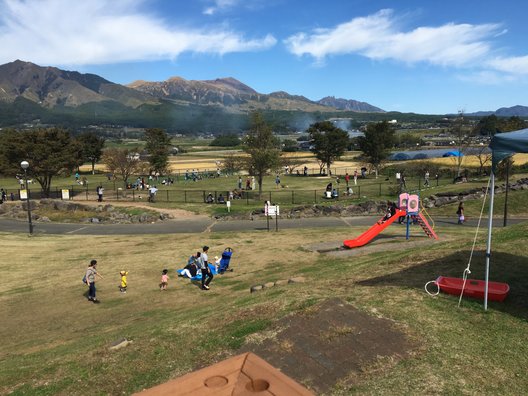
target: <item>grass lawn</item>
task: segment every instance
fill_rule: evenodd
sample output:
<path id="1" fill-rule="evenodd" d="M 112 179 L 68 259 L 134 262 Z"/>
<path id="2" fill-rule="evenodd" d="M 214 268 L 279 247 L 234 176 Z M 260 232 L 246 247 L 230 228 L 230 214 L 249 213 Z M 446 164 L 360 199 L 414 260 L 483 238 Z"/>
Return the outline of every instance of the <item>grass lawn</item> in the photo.
<path id="1" fill-rule="evenodd" d="M 326 241 L 338 243 L 364 232 L 362 228 L 315 229 L 230 233 L 123 236 L 61 236 L 1 234 L 2 248 L 0 295 L 0 339 L 0 394 L 43 395 L 128 394 L 160 383 L 233 355 L 251 339 L 271 337 L 278 321 L 289 315 L 304 314 L 313 304 L 337 297 L 372 315 L 389 319 L 418 346 L 406 359 L 393 361 L 391 357 L 382 357 L 361 367 L 361 375 L 347 377 L 327 393 L 334 395 L 365 394 L 524 394 L 528 388 L 528 346 L 526 342 L 528 310 L 528 263 L 525 245 L 528 241 L 528 223 L 495 230 L 490 280 L 508 282 L 513 290 L 504 304 L 490 303 L 489 312 L 483 312 L 482 302 L 466 300 L 457 308 L 458 298 L 442 294 L 432 298 L 423 291 L 423 284 L 439 275 L 461 276 L 469 257 L 474 230 L 468 227 L 439 227 L 440 240 L 402 249 L 401 227 L 387 229 L 387 249 L 375 251 L 364 249 L 357 254 L 336 256 L 314 252 L 309 246 Z M 218 255 L 228 246 L 235 250 L 231 263 L 235 271 L 215 278 L 209 292 L 203 292 L 192 284 L 176 277 L 174 270 L 181 267 L 191 253 L 204 244 L 211 246 L 210 256 Z M 88 303 L 84 297 L 85 286 L 80 282 L 86 266 L 91 258 L 97 258 L 104 278 L 97 283 L 100 305 Z M 250 295 L 249 286 L 299 275 L 306 277 L 306 283 L 285 285 Z M 472 277 L 483 277 L 485 236 L 481 234 L 472 266 Z M 171 277 L 168 292 L 159 292 L 158 285 L 162 268 L 169 268 Z M 119 292 L 119 270 L 129 270 L 127 295 Z M 131 345 L 117 351 L 109 351 L 110 344 L 123 337 L 134 341 Z"/>

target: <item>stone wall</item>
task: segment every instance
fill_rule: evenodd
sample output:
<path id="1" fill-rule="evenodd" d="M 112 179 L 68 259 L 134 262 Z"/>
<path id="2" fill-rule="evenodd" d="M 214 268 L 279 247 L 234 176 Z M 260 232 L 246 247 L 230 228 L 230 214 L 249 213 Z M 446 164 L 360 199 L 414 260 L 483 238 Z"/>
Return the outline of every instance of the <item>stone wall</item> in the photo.
<path id="1" fill-rule="evenodd" d="M 102 223 L 111 223 L 115 224 L 124 223 L 150 223 L 171 218 L 168 214 L 146 211 L 136 214 L 130 214 L 125 210 L 120 210 L 110 204 L 90 205 L 86 205 L 68 201 L 48 199 L 30 201 L 33 220 L 44 222 L 50 222 L 49 218 L 39 212 L 46 214 L 54 211 L 74 213 L 86 213 L 86 217 L 81 216 L 81 222 Z M 12 218 L 23 219 L 27 218 L 27 201 L 16 201 L 14 202 L 6 202 L 0 206 L 0 215 Z"/>
<path id="2" fill-rule="evenodd" d="M 452 192 L 435 194 L 423 199 L 423 205 L 428 208 L 438 207 L 458 202 L 478 199 L 482 199 L 486 193 L 486 187 L 482 187 L 456 193 Z M 509 189 L 512 191 L 528 190 L 528 178 L 523 178 L 514 183 L 509 183 Z M 506 184 L 495 185 L 495 194 L 501 194 L 506 192 Z"/>

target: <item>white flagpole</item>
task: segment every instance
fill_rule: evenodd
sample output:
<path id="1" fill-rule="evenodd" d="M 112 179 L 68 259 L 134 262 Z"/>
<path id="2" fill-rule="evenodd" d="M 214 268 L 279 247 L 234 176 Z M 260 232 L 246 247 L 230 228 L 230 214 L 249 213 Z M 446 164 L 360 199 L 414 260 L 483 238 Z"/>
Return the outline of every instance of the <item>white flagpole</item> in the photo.
<path id="1" fill-rule="evenodd" d="M 490 264 L 491 244 L 492 234 L 493 216 L 494 194 L 495 175 L 492 169 L 491 176 L 491 181 L 490 185 L 491 190 L 489 208 L 488 230 L 488 234 L 486 254 L 485 282 L 484 307 L 487 312 L 488 298 L 489 269 Z"/>

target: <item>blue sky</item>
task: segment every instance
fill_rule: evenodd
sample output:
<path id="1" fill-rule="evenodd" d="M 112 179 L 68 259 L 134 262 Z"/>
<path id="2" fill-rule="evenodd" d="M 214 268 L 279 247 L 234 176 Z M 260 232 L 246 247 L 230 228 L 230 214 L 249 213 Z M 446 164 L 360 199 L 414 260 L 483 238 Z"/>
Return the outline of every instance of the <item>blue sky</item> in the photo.
<path id="1" fill-rule="evenodd" d="M 365 0 L 91 0 L 82 1 L 60 0 L 0 0 L 0 64 L 20 59 L 44 66 L 56 66 L 64 69 L 97 74 L 113 82 L 125 84 L 138 80 L 161 81 L 176 76 L 191 80 L 204 80 L 232 76 L 263 94 L 281 90 L 315 100 L 328 96 L 364 101 L 387 110 L 438 114 L 489 110 L 516 105 L 528 105 L 528 23 L 528 2 L 523 0 L 498 1 L 494 0 L 425 0 L 387 1 Z"/>

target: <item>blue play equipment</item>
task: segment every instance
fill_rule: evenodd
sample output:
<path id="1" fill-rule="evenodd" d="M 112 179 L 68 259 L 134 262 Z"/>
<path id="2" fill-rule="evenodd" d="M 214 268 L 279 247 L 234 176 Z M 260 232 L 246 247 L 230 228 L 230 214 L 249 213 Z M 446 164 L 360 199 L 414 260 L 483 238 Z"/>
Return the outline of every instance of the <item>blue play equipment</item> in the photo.
<path id="1" fill-rule="evenodd" d="M 228 270 L 233 251 L 229 246 L 228 248 L 226 248 L 222 254 L 222 258 L 221 258 L 218 270 L 218 273 L 222 274 L 223 273 Z"/>
<path id="2" fill-rule="evenodd" d="M 210 270 L 213 275 L 217 275 L 218 273 L 216 269 L 214 264 L 208 264 L 208 266 Z M 191 278 L 189 278 L 193 281 L 202 279 L 202 275 L 200 271 L 197 275 Z M 183 272 L 183 269 L 180 269 L 176 270 L 177 273 L 180 274 Z"/>

